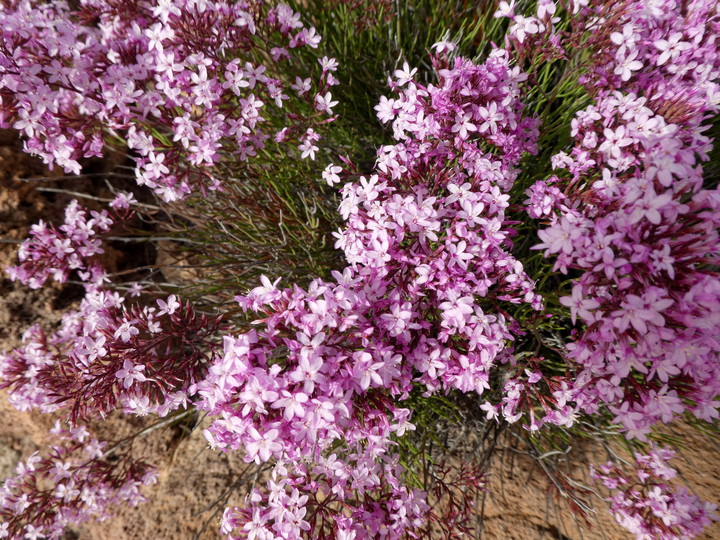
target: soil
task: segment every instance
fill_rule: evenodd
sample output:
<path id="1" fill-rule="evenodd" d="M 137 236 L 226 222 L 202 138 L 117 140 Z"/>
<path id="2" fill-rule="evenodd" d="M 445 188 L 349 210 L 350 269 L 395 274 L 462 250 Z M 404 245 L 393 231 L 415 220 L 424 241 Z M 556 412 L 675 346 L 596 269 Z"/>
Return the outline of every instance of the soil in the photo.
<path id="1" fill-rule="evenodd" d="M 202 433 L 203 424 L 195 426 L 190 422 L 183 425 L 156 429 L 135 442 L 134 451 L 158 467 L 158 484 L 145 490 L 150 500 L 137 508 L 117 508 L 113 518 L 104 522 L 89 523 L 69 533 L 67 537 L 82 540 L 156 540 L 215 539 L 220 537 L 218 531 L 219 517 L 225 504 L 239 504 L 254 478 L 240 475 L 245 466 L 237 452 L 226 454 L 210 450 Z M 596 511 L 587 525 L 574 517 L 563 500 L 556 500 L 548 488 L 548 481 L 533 459 L 510 447 L 497 451 L 490 470 L 489 491 L 485 494 L 482 539 L 523 540 L 628 539 L 632 536 L 619 527 L 597 497 L 593 501 Z M 7 132 L 0 133 L 0 267 L 14 263 L 17 241 L 25 236 L 30 225 L 40 219 L 62 219 L 62 210 L 70 198 L 36 189 L 51 184 L 21 179 L 54 176 L 37 161 L 23 154 L 15 138 Z M 71 288 L 49 286 L 34 292 L 2 277 L 0 281 L 0 351 L 17 346 L 25 329 L 35 322 L 51 328 L 75 299 Z M 46 444 L 53 418 L 32 412 L 22 413 L 14 410 L 0 394 L 0 481 L 11 473 L 17 463 Z M 704 499 L 720 504 L 720 475 L 718 471 L 718 448 L 696 431 L 682 425 L 671 426 L 687 443 L 677 464 L 684 480 Z M 147 427 L 152 419 L 113 417 L 100 428 L 100 434 L 112 439 L 118 439 Z M 600 448 L 586 442 L 570 461 L 574 466 L 567 472 L 580 481 L 587 483 L 587 463 L 605 461 Z M 702 537 L 707 540 L 720 538 L 720 524 L 716 524 Z M 115 253 L 114 258 L 122 263 L 123 253 Z M 80 185 L 78 191 L 94 186 Z"/>

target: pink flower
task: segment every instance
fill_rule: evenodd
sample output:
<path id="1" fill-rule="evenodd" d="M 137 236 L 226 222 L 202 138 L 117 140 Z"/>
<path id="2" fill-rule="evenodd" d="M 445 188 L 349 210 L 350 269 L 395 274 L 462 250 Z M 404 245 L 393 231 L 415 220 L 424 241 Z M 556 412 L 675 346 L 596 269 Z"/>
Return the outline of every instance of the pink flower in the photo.
<path id="1" fill-rule="evenodd" d="M 119 370 L 115 373 L 115 377 L 123 380 L 123 385 L 125 389 L 130 388 L 135 381 L 141 382 L 145 382 L 147 379 L 142 372 L 147 367 L 143 365 L 135 365 L 128 359 L 126 359 L 123 364 L 123 369 Z"/>
<path id="2" fill-rule="evenodd" d="M 544 26 L 539 20 L 534 17 L 526 17 L 518 15 L 515 15 L 513 19 L 514 23 L 508 30 L 509 34 L 517 39 L 520 43 L 524 42 L 526 36 L 542 32 L 546 29 Z M 501 8 L 502 10 L 502 4 L 506 4 L 502 1 Z M 498 16 L 496 11 L 495 17 Z"/>
<path id="3" fill-rule="evenodd" d="M 258 464 L 268 461 L 272 455 L 282 449 L 282 445 L 275 440 L 278 438 L 279 433 L 277 429 L 271 429 L 261 435 L 255 427 L 249 427 L 247 433 L 252 438 L 246 441 L 245 445 L 245 449 L 247 453 L 246 459 L 255 461 Z"/>
<path id="4" fill-rule="evenodd" d="M 634 139 L 626 136 L 626 127 L 621 125 L 616 130 L 606 129 L 603 131 L 605 138 L 598 149 L 601 152 L 607 152 L 617 159 L 621 157 L 622 148 L 634 143 Z"/>
<path id="5" fill-rule="evenodd" d="M 332 101 L 332 96 L 330 92 L 328 92 L 323 96 L 319 94 L 315 96 L 315 106 L 316 110 L 320 112 L 324 112 L 329 115 L 333 115 L 332 108 L 340 102 L 336 101 Z"/>
<path id="6" fill-rule="evenodd" d="M 642 70 L 643 63 L 637 59 L 639 53 L 637 50 L 627 51 L 622 46 L 617 53 L 619 60 L 615 68 L 614 73 L 620 76 L 623 81 L 628 81 L 632 76 L 634 71 Z"/>
<path id="7" fill-rule="evenodd" d="M 626 299 L 621 305 L 623 309 L 613 312 L 615 327 L 622 332 L 631 324 L 642 336 L 648 332 L 647 322 L 660 326 L 664 326 L 665 320 L 661 313 L 667 308 L 673 304 L 674 300 L 660 296 L 664 292 L 656 288 L 649 288 L 643 297 L 632 294 L 627 295 Z"/>
<path id="8" fill-rule="evenodd" d="M 177 295 L 171 295 L 167 298 L 167 302 L 161 299 L 157 299 L 157 303 L 160 308 L 158 315 L 166 314 L 171 315 L 177 311 L 181 306 L 181 305 L 176 296 Z"/>
<path id="9" fill-rule="evenodd" d="M 132 337 L 139 334 L 139 330 L 133 326 L 133 321 L 126 321 L 118 327 L 114 334 L 114 337 L 124 342 L 128 342 Z"/>
<path id="10" fill-rule="evenodd" d="M 514 17 L 514 12 L 515 0 L 511 0 L 510 2 L 502 1 L 498 3 L 498 8 L 494 14 L 494 17 L 497 18 L 509 17 L 510 18 Z"/>
<path id="11" fill-rule="evenodd" d="M 395 78 L 397 79 L 397 83 L 399 86 L 403 86 L 412 80 L 417 72 L 417 68 L 414 68 L 411 70 L 407 62 L 404 62 L 402 70 L 396 70 L 394 73 Z"/>
<path id="12" fill-rule="evenodd" d="M 683 33 L 674 33 L 669 36 L 668 39 L 658 39 L 653 43 L 655 46 L 661 53 L 657 60 L 657 65 L 664 65 L 668 60 L 675 61 L 683 51 L 690 49 L 692 46 L 689 42 L 680 41 L 683 37 Z"/>
<path id="13" fill-rule="evenodd" d="M 546 254 L 555 253 L 559 253 L 572 254 L 574 247 L 574 241 L 581 238 L 583 234 L 583 229 L 564 215 L 562 218 L 549 228 L 538 231 L 538 237 L 543 241 L 533 249 L 546 249 Z"/>
<path id="14" fill-rule="evenodd" d="M 295 370 L 290 375 L 290 380 L 303 384 L 303 389 L 306 394 L 310 395 L 314 392 L 316 384 L 321 384 L 326 380 L 324 375 L 320 372 L 324 363 L 321 357 L 316 356 L 314 357 L 301 357 Z"/>
<path id="15" fill-rule="evenodd" d="M 566 296 L 559 299 L 560 303 L 570 308 L 572 324 L 575 324 L 578 316 L 587 324 L 592 323 L 595 319 L 595 315 L 591 312 L 600 306 L 600 304 L 597 300 L 584 298 L 582 285 L 577 284 L 573 286 L 571 298 Z"/>
<path id="16" fill-rule="evenodd" d="M 325 56 L 318 60 L 322 68 L 323 72 L 332 72 L 336 71 L 338 67 L 338 63 L 336 59 L 332 58 L 327 58 L 329 57 Z"/>
<path id="17" fill-rule="evenodd" d="M 305 409 L 304 405 L 308 400 L 308 396 L 302 392 L 290 392 L 283 389 L 281 398 L 276 400 L 272 405 L 272 408 L 284 408 L 283 416 L 285 420 L 290 421 L 294 418 L 303 418 L 305 415 Z"/>

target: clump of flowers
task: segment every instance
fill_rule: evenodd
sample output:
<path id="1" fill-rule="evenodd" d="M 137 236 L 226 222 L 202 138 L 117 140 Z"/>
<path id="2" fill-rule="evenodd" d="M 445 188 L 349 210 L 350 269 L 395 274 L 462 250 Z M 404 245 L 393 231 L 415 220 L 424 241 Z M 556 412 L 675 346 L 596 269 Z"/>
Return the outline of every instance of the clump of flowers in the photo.
<path id="1" fill-rule="evenodd" d="M 61 538 L 66 526 L 86 522 L 93 518 L 108 518 L 111 505 L 124 504 L 134 506 L 144 501 L 139 488 L 156 483 L 154 471 L 145 463 L 134 459 L 127 453 L 115 450 L 113 463 L 106 459 L 107 443 L 99 441 L 83 426 L 65 427 L 58 422 L 52 430 L 54 442 L 45 456 L 35 453 L 16 467 L 16 475 L 6 480 L 0 491 L 0 538 L 23 538 L 33 540 L 44 538 Z"/>
<path id="2" fill-rule="evenodd" d="M 379 149 L 375 174 L 343 185 L 340 211 L 348 224 L 335 236 L 350 265 L 342 272 L 334 272 L 335 282 L 314 281 L 306 291 L 296 286 L 283 290 L 265 277 L 262 286 L 237 299 L 244 308 L 261 313 L 260 328 L 234 338 L 226 337 L 224 354 L 196 388 L 202 399 L 197 405 L 219 416 L 206 433 L 212 445 L 224 449 L 245 448 L 247 461 L 277 460 L 268 495 L 254 494 L 245 509 L 226 513 L 226 532 L 236 530 L 261 537 L 313 529 L 314 533 L 396 538 L 423 524 L 424 496 L 400 485 L 401 471 L 391 453 L 391 439 L 412 428 L 409 410 L 397 406 L 419 385 L 426 394 L 454 389 L 482 394 L 490 388 L 490 375 L 506 363 L 512 373 L 516 360 L 504 343 L 512 338 L 512 321 L 497 306 L 527 303 L 539 310 L 542 304 L 522 266 L 509 252 L 511 231 L 505 227 L 504 213 L 521 154 L 533 151 L 538 122 L 521 116 L 517 71 L 509 69 L 507 56 L 500 50 L 487 62 L 479 66 L 459 57 L 450 65 L 437 58 L 439 84 L 426 86 L 413 81 L 414 71 L 406 65 L 394 75 L 398 99 L 383 98 L 376 109 L 381 120 L 392 121 L 397 144 Z M 542 377 L 531 372 L 528 380 L 509 379 L 504 402 L 494 405 L 509 421 L 517 421 L 523 413 L 517 410 L 526 386 L 536 384 Z M 548 406 L 548 420 L 568 423 L 564 402 L 555 401 L 563 412 Z M 324 176 L 331 184 L 352 173 L 330 164 Z M 342 510 L 316 521 L 334 501 L 342 502 Z M 377 503 L 386 497 L 395 502 L 390 507 Z M 295 500 L 290 510 L 283 504 Z"/>
<path id="3" fill-rule="evenodd" d="M 669 465 L 669 461 L 676 456 L 671 449 L 652 447 L 647 455 L 636 452 L 633 471 L 629 474 L 611 462 L 592 470 L 592 476 L 599 481 L 614 494 L 610 499 L 611 509 L 618 523 L 632 532 L 638 540 L 649 539 L 672 540 L 697 536 L 717 517 L 714 513 L 717 505 L 702 501 L 685 487 L 674 488 L 667 483 L 677 477 L 677 471 Z"/>
<path id="4" fill-rule="evenodd" d="M 182 304 L 175 295 L 157 301 L 158 307 L 123 307 L 124 298 L 105 290 L 89 288 L 78 309 L 65 315 L 57 332 L 48 336 L 39 326 L 34 326 L 25 334 L 23 346 L 1 356 L 0 371 L 3 381 L 0 387 L 10 389 L 10 400 L 20 409 L 36 407 L 45 412 L 51 412 L 61 407 L 68 408 L 71 421 L 88 420 L 98 415 L 103 417 L 120 406 L 127 413 L 143 415 L 152 413 L 164 416 L 173 410 L 188 405 L 188 388 L 204 377 L 214 348 L 213 340 L 220 326 L 220 319 L 210 320 L 204 315 L 198 315 L 189 303 Z"/>
<path id="5" fill-rule="evenodd" d="M 306 28 L 293 10 L 283 3 L 274 5 L 258 0 L 236 2 L 210 1 L 151 2 L 85 1 L 75 10 L 63 1 L 43 2 L 24 0 L 0 6 L 4 24 L 0 39 L 0 126 L 18 129 L 26 136 L 25 149 L 75 174 L 82 172 L 80 159 L 102 155 L 104 146 L 121 140 L 133 151 L 138 184 L 147 186 L 168 202 L 185 197 L 194 187 L 217 189 L 221 183 L 211 169 L 227 155 L 240 162 L 255 156 L 269 140 L 298 143 L 303 157 L 314 159 L 313 144 L 321 137 L 314 129 L 332 120 L 332 96 L 328 89 L 339 81 L 332 74 L 338 64 L 326 58 L 316 66 L 305 66 L 295 51 L 303 47 L 316 48 L 321 40 L 313 28 Z M 284 125 L 278 127 L 271 117 L 282 117 Z"/>
<path id="6" fill-rule="evenodd" d="M 18 252 L 19 265 L 6 269 L 11 280 L 17 280 L 33 289 L 41 288 L 49 277 L 60 283 L 64 283 L 72 271 L 92 272 L 96 265 L 97 256 L 103 253 L 101 233 L 106 232 L 113 226 L 113 220 L 107 211 L 90 211 L 90 219 L 87 210 L 80 206 L 76 199 L 65 208 L 65 222 L 58 229 L 41 221 L 30 228 L 29 238 L 22 243 Z"/>
<path id="7" fill-rule="evenodd" d="M 527 213 L 533 218 L 538 219 L 552 215 L 554 210 L 559 208 L 565 197 L 558 187 L 549 182 L 541 181 L 541 180 L 534 183 L 531 187 L 526 190 L 526 194 L 529 198 L 524 203 L 527 209 Z"/>
<path id="8" fill-rule="evenodd" d="M 687 410 L 707 422 L 718 417 L 717 345 L 720 280 L 717 273 L 720 190 L 703 188 L 703 166 L 711 146 L 701 126 L 709 113 L 717 112 L 720 59 L 714 37 L 720 24 L 714 2 L 692 2 L 682 16 L 668 3 L 667 9 L 651 8 L 642 3 L 625 4 L 615 19 L 617 31 L 606 30 L 607 41 L 584 82 L 596 96 L 596 103 L 579 112 L 571 124 L 576 143 L 572 151 L 556 154 L 552 160 L 567 199 L 551 213 L 549 225 L 538 233 L 545 256 L 556 255 L 555 269 L 565 273 L 572 269 L 582 273 L 572 284 L 572 295 L 560 300 L 570 311 L 572 322 L 581 321 L 586 328 L 568 347 L 568 357 L 583 368 L 574 382 L 576 402 L 583 411 L 592 414 L 605 404 L 630 437 L 645 439 L 655 422 L 668 422 Z M 617 69 L 624 64 L 630 72 Z M 635 62 L 645 68 L 633 68 Z"/>

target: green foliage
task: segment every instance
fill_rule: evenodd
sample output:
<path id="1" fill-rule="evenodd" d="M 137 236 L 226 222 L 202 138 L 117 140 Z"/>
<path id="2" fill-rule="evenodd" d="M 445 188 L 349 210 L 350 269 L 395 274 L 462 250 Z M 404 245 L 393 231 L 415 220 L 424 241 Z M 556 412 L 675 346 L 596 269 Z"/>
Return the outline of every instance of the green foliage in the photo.
<path id="1" fill-rule="evenodd" d="M 288 282 L 305 283 L 315 277 L 328 277 L 330 269 L 338 267 L 340 254 L 334 247 L 330 233 L 337 225 L 335 196 L 318 182 L 320 173 L 312 162 L 290 159 L 278 152 L 267 151 L 261 166 L 229 166 L 223 169 L 225 190 L 189 198 L 178 211 L 182 219 L 175 219 L 172 227 L 179 238 L 193 239 L 184 249 L 190 261 L 195 264 L 200 277 L 183 295 L 214 303 L 231 303 L 234 296 L 256 286 L 262 274 L 272 278 L 281 277 Z"/>

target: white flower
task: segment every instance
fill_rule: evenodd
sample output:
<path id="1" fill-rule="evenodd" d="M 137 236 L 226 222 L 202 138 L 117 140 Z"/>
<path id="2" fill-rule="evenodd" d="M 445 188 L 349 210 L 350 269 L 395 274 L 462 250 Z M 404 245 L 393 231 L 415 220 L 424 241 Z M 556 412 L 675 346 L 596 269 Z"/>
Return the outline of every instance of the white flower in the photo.
<path id="1" fill-rule="evenodd" d="M 329 164 L 325 169 L 322 174 L 322 178 L 326 181 L 329 186 L 333 186 L 341 181 L 339 174 L 342 170 L 342 168 L 333 164 Z"/>
<path id="2" fill-rule="evenodd" d="M 404 61 L 402 70 L 397 70 L 393 73 L 397 80 L 399 86 L 402 86 L 411 81 L 417 71 L 417 67 L 410 70 L 409 64 Z"/>

